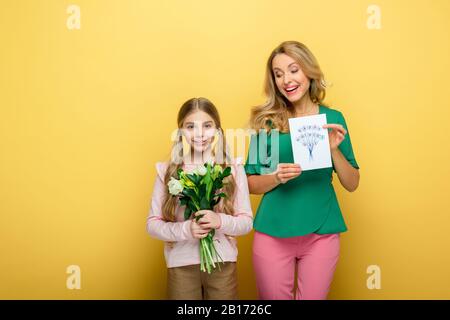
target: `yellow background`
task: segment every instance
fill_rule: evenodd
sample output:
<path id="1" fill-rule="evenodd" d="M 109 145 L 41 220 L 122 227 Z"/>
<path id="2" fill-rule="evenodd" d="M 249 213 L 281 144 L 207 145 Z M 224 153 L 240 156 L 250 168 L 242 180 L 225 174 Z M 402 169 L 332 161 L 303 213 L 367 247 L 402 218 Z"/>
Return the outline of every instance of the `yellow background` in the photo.
<path id="1" fill-rule="evenodd" d="M 351 133 L 355 154 L 361 168 L 361 181 L 357 192 L 348 193 L 333 179 L 349 230 L 342 235 L 341 255 L 329 299 L 353 299 L 450 298 L 450 232 L 449 197 L 447 184 L 450 177 L 447 125 L 450 114 L 448 91 L 450 68 L 450 48 L 448 40 L 450 0 L 395 0 L 241 1 L 179 0 L 157 1 L 52 1 L 1 1 L 0 20 L 0 193 L 0 299 L 161 299 L 165 297 L 165 267 L 162 242 L 148 237 L 145 227 L 155 175 L 155 162 L 167 159 L 170 148 L 170 134 L 175 127 L 178 108 L 187 99 L 196 96 L 206 96 L 219 107 L 224 128 L 240 128 L 245 126 L 251 106 L 264 102 L 262 88 L 265 62 L 271 50 L 283 40 L 297 40 L 307 44 L 319 60 L 326 77 L 333 85 L 328 91 L 326 102 L 344 113 Z M 256 291 L 251 262 L 252 233 L 239 239 L 239 290 L 241 298 L 255 299 Z M 73 264 L 81 266 L 81 290 L 67 290 L 66 285 L 66 267 Z M 81 30 L 68 30 L 66 8 L 73 3 L 81 7 Z M 378 265 L 381 269 L 381 290 L 369 290 L 366 285 L 368 265 Z M 367 7 L 373 3 L 381 7 L 381 30 L 369 30 Z M 252 197 L 253 209 L 257 208 L 259 197 Z"/>

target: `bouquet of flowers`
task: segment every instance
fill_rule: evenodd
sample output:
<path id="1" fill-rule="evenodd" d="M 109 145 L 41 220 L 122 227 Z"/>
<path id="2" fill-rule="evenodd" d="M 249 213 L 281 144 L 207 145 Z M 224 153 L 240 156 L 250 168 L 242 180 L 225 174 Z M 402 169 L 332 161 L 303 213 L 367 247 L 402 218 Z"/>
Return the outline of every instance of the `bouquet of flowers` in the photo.
<path id="1" fill-rule="evenodd" d="M 222 188 L 224 184 L 223 179 L 231 174 L 231 168 L 227 166 L 224 170 L 220 165 L 208 162 L 198 167 L 191 173 L 184 172 L 181 168 L 177 172 L 178 180 L 172 177 L 168 183 L 169 193 L 174 196 L 178 196 L 180 201 L 180 206 L 185 206 L 184 217 L 187 221 L 194 213 L 200 210 L 212 210 L 219 203 L 220 199 L 226 197 L 225 193 L 217 191 Z M 212 229 L 205 238 L 200 239 L 200 267 L 203 272 L 211 273 L 212 268 L 216 268 L 215 258 L 220 271 L 219 261 L 224 262 L 217 252 L 214 245 L 213 238 L 216 231 Z M 198 221 L 203 215 L 200 215 L 194 218 Z"/>

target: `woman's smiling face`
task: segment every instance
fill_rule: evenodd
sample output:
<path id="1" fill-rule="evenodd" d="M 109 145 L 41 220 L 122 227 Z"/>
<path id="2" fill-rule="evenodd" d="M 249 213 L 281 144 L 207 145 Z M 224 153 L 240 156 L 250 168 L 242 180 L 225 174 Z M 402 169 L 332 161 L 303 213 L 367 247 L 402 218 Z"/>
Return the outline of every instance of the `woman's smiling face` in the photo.
<path id="1" fill-rule="evenodd" d="M 217 129 L 214 121 L 212 117 L 203 111 L 197 110 L 188 115 L 185 119 L 183 123 L 183 134 L 191 147 L 196 152 L 203 152 L 210 147 L 214 140 L 215 134 Z"/>
<path id="2" fill-rule="evenodd" d="M 272 61 L 272 70 L 278 90 L 292 103 L 299 101 L 309 89 L 310 81 L 305 75 L 301 69 L 299 64 L 291 57 L 286 54 L 282 53 L 275 56 Z"/>

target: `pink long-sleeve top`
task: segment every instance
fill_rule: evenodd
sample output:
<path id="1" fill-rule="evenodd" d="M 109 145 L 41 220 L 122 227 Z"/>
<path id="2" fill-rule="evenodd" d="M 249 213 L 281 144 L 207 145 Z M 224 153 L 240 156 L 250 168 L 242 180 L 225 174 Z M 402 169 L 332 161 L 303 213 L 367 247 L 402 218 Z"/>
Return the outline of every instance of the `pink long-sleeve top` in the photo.
<path id="1" fill-rule="evenodd" d="M 177 205 L 175 210 L 176 222 L 168 222 L 163 220 L 162 215 L 162 208 L 167 188 L 164 182 L 164 176 L 168 166 L 168 162 L 157 162 L 156 167 L 157 173 L 152 196 L 150 212 L 147 219 L 147 231 L 153 237 L 165 241 L 164 253 L 166 264 L 168 268 L 198 264 L 200 263 L 199 246 L 199 240 L 193 237 L 190 230 L 190 226 L 191 220 L 184 220 L 184 206 Z M 234 215 L 230 215 L 220 212 L 220 202 L 215 211 L 219 213 L 221 220 L 221 227 L 215 230 L 214 243 L 217 251 L 224 261 L 236 262 L 238 251 L 235 236 L 243 235 L 251 231 L 253 224 L 253 216 L 250 201 L 247 179 L 242 162 L 242 158 L 237 158 L 230 164 L 231 172 L 235 179 L 236 183 L 236 188 L 234 202 Z M 190 172 L 198 166 L 191 164 L 184 164 L 183 170 Z M 173 245 L 167 242 L 175 242 Z"/>

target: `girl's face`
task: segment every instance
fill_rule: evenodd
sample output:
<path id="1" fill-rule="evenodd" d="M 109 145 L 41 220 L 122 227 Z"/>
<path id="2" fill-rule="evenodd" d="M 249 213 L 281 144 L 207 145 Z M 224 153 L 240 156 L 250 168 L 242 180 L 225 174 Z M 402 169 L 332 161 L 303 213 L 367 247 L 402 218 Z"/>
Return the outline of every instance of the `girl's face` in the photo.
<path id="1" fill-rule="evenodd" d="M 185 119 L 183 123 L 183 134 L 191 147 L 195 152 L 199 153 L 203 152 L 208 149 L 211 145 L 213 143 L 216 131 L 216 126 L 214 121 L 212 117 L 203 111 L 197 110 L 188 115 Z"/>
<path id="2" fill-rule="evenodd" d="M 310 81 L 305 75 L 301 69 L 300 66 L 293 58 L 286 54 L 282 53 L 275 56 L 272 61 L 272 70 L 278 90 L 292 103 L 294 103 L 298 101 L 309 91 Z"/>

